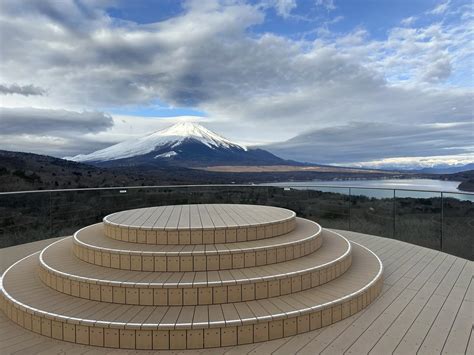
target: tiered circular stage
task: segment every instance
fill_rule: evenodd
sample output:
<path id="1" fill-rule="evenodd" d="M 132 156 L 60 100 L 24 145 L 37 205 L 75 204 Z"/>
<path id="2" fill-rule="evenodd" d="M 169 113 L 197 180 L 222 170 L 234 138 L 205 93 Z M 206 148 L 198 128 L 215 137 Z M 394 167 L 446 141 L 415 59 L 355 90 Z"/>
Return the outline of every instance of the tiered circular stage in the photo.
<path id="1" fill-rule="evenodd" d="M 219 347 L 265 341 L 289 336 L 321 328 L 348 317 L 368 306 L 380 293 L 382 285 L 382 264 L 374 253 L 334 232 L 322 229 L 317 223 L 296 217 L 293 211 L 275 207 L 248 205 L 203 204 L 156 207 L 119 212 L 105 217 L 102 223 L 83 228 L 70 237 L 60 240 L 12 265 L 3 275 L 1 307 L 11 320 L 23 327 L 49 337 L 81 344 L 126 349 L 193 349 Z"/>

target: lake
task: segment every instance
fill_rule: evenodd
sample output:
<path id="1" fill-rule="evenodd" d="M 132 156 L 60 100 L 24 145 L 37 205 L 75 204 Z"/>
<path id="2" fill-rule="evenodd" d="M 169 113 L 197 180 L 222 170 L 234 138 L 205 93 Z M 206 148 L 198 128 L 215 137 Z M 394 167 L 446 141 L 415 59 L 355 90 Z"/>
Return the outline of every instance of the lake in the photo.
<path id="1" fill-rule="evenodd" d="M 262 184 L 265 185 L 299 188 L 309 188 L 318 186 L 318 190 L 330 192 L 348 193 L 349 187 L 351 187 L 351 194 L 356 195 L 362 195 L 380 198 L 389 197 L 393 197 L 393 189 L 401 190 L 396 192 L 396 197 L 419 197 L 424 198 L 435 197 L 439 197 L 441 191 L 449 193 L 445 196 L 474 201 L 474 194 L 459 195 L 465 193 L 457 188 L 460 182 L 456 181 L 449 181 L 426 179 L 374 179 L 372 180 L 337 180 L 323 181 L 319 180 L 299 182 L 286 182 Z M 371 188 L 388 189 L 386 190 L 368 190 Z M 404 190 L 418 190 L 416 191 L 402 191 Z"/>

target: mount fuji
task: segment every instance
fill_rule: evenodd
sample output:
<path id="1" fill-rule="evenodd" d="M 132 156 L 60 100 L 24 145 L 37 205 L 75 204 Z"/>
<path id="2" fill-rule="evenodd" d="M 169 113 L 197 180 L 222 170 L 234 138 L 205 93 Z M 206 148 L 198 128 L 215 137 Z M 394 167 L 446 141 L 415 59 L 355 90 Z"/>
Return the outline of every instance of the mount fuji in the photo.
<path id="1" fill-rule="evenodd" d="M 262 149 L 250 148 L 231 141 L 218 134 L 207 129 L 200 124 L 189 122 L 180 122 L 170 127 L 138 138 L 119 143 L 98 151 L 88 154 L 82 154 L 71 157 L 65 157 L 64 159 L 101 166 L 114 167 L 137 166 L 141 165 L 162 166 L 205 167 L 223 165 L 300 165 L 299 163 L 282 159 Z"/>

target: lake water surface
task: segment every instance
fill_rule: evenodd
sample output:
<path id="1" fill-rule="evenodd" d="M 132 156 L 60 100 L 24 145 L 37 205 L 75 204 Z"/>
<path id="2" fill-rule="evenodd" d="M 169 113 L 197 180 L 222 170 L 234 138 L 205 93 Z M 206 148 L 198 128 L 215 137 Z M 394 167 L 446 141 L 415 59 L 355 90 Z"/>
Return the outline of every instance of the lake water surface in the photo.
<path id="1" fill-rule="evenodd" d="M 457 188 L 460 182 L 456 181 L 449 181 L 426 179 L 376 179 L 372 180 L 337 180 L 323 181 L 319 180 L 299 182 L 286 182 L 263 184 L 267 185 L 298 188 L 307 188 L 316 187 L 320 190 L 331 192 L 348 193 L 349 187 L 351 187 L 351 195 L 362 195 L 381 198 L 388 197 L 393 197 L 393 189 L 397 189 L 396 194 L 397 197 L 418 197 L 422 198 L 439 197 L 441 192 L 447 192 L 446 196 L 462 199 L 474 200 L 474 194 L 465 194 Z M 387 190 L 368 190 L 371 188 L 385 189 Z M 418 190 L 416 191 L 402 191 L 404 190 Z"/>

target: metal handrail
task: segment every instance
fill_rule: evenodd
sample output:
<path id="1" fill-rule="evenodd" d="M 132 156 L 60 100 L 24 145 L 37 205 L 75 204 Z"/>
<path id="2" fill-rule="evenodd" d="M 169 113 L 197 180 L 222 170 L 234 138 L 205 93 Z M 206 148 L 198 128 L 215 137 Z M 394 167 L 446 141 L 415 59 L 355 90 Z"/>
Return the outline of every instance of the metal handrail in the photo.
<path id="1" fill-rule="evenodd" d="M 282 188 L 286 187 L 293 188 L 307 188 L 316 187 L 321 188 L 352 189 L 380 190 L 397 191 L 410 191 L 419 192 L 440 193 L 457 194 L 474 195 L 474 192 L 461 191 L 457 192 L 434 190 L 416 189 L 394 188 L 372 187 L 366 187 L 354 185 L 349 186 L 327 185 L 320 185 L 316 184 L 310 185 L 290 185 L 294 182 L 288 182 L 289 186 L 278 185 L 278 183 L 274 184 L 270 183 L 258 184 L 199 184 L 177 185 L 158 185 L 136 186 L 124 186 L 108 187 L 86 188 L 62 189 L 34 190 L 1 192 L 0 195 L 28 194 L 37 193 L 73 192 L 84 191 L 111 190 L 147 189 L 145 188 L 180 188 L 203 187 L 277 187 Z M 298 183 L 296 180 L 294 183 Z"/>

